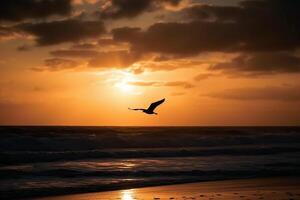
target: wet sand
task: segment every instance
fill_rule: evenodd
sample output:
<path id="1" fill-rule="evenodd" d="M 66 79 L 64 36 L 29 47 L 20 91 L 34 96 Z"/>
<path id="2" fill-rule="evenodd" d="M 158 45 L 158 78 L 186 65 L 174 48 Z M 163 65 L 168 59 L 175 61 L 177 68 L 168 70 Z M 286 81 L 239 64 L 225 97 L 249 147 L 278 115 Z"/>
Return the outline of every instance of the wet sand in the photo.
<path id="1" fill-rule="evenodd" d="M 279 178 L 250 179 L 238 180 L 215 181 L 198 183 L 181 184 L 165 186 L 148 187 L 142 188 L 104 192 L 88 193 L 84 194 L 68 195 L 43 198 L 38 198 L 41 200 L 177 200 L 192 200 L 196 199 L 211 200 L 253 200 L 293 200 L 300 199 L 300 177 L 283 177 Z"/>

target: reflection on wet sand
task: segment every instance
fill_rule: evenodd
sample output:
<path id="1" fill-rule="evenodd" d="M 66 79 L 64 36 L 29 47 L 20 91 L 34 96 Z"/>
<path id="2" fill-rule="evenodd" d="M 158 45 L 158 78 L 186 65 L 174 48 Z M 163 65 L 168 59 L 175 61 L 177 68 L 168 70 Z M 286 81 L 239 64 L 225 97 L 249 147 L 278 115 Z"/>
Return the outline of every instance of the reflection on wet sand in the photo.
<path id="1" fill-rule="evenodd" d="M 72 195 L 58 196 L 54 197 L 38 198 L 38 200 L 249 200 L 258 200 L 262 199 L 269 200 L 300 200 L 300 181 L 299 177 L 281 177 L 279 178 L 251 179 L 245 180 L 234 180 L 214 181 L 198 183 L 180 184 L 174 185 L 139 188 L 107 192 L 100 192 Z"/>
<path id="2" fill-rule="evenodd" d="M 125 190 L 121 191 L 121 200 L 134 200 L 135 199 L 133 195 L 134 195 L 134 190 L 130 189 L 132 190 Z"/>

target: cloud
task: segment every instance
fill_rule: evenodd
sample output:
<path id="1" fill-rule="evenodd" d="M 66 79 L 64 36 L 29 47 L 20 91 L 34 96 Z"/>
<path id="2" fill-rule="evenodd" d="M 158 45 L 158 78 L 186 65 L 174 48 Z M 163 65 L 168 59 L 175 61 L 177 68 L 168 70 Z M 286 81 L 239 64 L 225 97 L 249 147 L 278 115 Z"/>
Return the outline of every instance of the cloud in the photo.
<path id="1" fill-rule="evenodd" d="M 77 42 L 86 39 L 91 38 L 95 38 L 99 36 L 105 32 L 104 26 L 101 21 L 82 21 L 78 19 L 68 19 L 66 20 L 56 21 L 37 23 L 25 23 L 17 26 L 19 29 L 35 36 L 36 37 L 36 41 L 39 46 L 42 46 L 58 44 L 66 42 Z"/>
<path id="2" fill-rule="evenodd" d="M 98 40 L 98 44 L 101 45 L 106 46 L 115 45 L 119 43 L 117 42 L 111 38 L 102 38 Z"/>
<path id="3" fill-rule="evenodd" d="M 111 67 L 112 68 L 124 68 L 128 67 L 139 59 L 139 56 L 129 52 L 125 50 L 117 50 L 119 51 L 114 51 L 100 52 L 94 57 L 89 61 L 88 66 L 90 67 L 107 68 Z"/>
<path id="4" fill-rule="evenodd" d="M 296 8 L 300 4 L 298 1 L 286 0 L 278 0 L 274 1 L 267 0 L 263 1 L 243 1 L 239 7 L 198 6 L 186 9 L 185 12 L 195 13 L 196 7 L 200 13 L 204 13 L 208 12 L 207 17 L 200 17 L 190 22 L 182 23 L 158 23 L 151 26 L 145 31 L 135 28 L 128 28 L 128 27 L 116 29 L 113 32 L 115 39 L 125 41 L 131 43 L 134 48 L 147 52 L 155 52 L 177 54 L 195 54 L 207 51 L 228 51 L 273 50 L 290 50 L 300 47 L 300 40 L 298 36 L 300 32 L 300 22 L 296 19 L 300 18 L 300 14 Z M 214 20 L 205 20 L 211 15 L 215 15 Z M 230 22 L 224 22 L 225 19 L 230 20 Z M 233 13 L 232 10 L 238 10 Z"/>
<path id="5" fill-rule="evenodd" d="M 12 27 L 5 26 L 1 26 L 0 24 L 0 41 L 4 41 L 17 38 L 20 37 L 21 37 L 21 33 Z"/>
<path id="6" fill-rule="evenodd" d="M 229 52 L 236 50 L 240 50 L 240 33 L 235 30 L 240 30 L 233 24 L 228 24 L 217 22 L 213 23 L 209 22 L 196 21 L 188 23 L 158 23 L 151 26 L 145 32 L 137 28 L 131 28 L 127 27 L 115 29 L 112 32 L 115 40 L 131 43 L 132 50 L 141 52 L 142 53 L 157 53 L 170 54 L 178 56 L 193 56 L 199 54 L 199 53 L 224 51 Z"/>
<path id="7" fill-rule="evenodd" d="M 145 70 L 152 71 L 166 71 L 175 70 L 181 68 L 188 68 L 202 65 L 205 64 L 201 61 L 187 59 L 183 59 L 169 58 L 168 60 L 159 62 L 155 61 L 156 55 L 142 56 L 137 53 L 131 52 L 127 50 L 111 50 L 103 51 L 95 49 L 96 50 L 82 49 L 62 49 L 58 50 L 50 51 L 50 54 L 55 57 L 60 58 L 85 59 L 88 63 L 87 67 L 102 68 L 128 68 L 129 71 L 135 74 L 139 74 L 144 72 Z"/>
<path id="8" fill-rule="evenodd" d="M 271 51 L 294 50 L 300 47 L 300 39 L 298 36 L 300 32 L 300 24 L 299 20 L 300 16 L 298 9 L 300 5 L 300 1 L 286 0 L 245 0 L 240 2 L 239 6 L 221 6 L 197 5 L 193 7 L 185 9 L 185 13 L 196 18 L 193 19 L 204 21 L 209 21 L 213 23 L 220 22 L 234 25 L 232 32 L 237 32 L 240 34 L 236 34 L 237 39 L 235 42 L 240 44 L 236 50 L 249 51 Z M 229 35 L 223 36 L 228 38 Z"/>
<path id="9" fill-rule="evenodd" d="M 160 82 L 156 82 L 152 81 L 153 82 L 147 81 L 149 82 L 143 81 L 138 81 L 136 82 L 129 82 L 130 85 L 139 86 L 156 86 L 160 84 Z"/>
<path id="10" fill-rule="evenodd" d="M 89 58 L 97 56 L 99 53 L 98 51 L 90 50 L 54 50 L 56 51 L 51 51 L 50 54 L 56 57 L 81 57 L 85 58 L 85 57 Z"/>
<path id="11" fill-rule="evenodd" d="M 211 77 L 216 76 L 217 76 L 217 74 L 211 73 L 203 73 L 199 74 L 196 76 L 194 78 L 195 81 L 200 81 L 205 80 Z"/>
<path id="12" fill-rule="evenodd" d="M 72 3 L 76 5 L 85 4 L 94 4 L 98 2 L 100 0 L 73 0 Z"/>
<path id="13" fill-rule="evenodd" d="M 135 17 L 140 14 L 146 10 L 151 6 L 151 1 L 153 0 L 112 0 L 109 4 L 109 1 L 106 6 L 101 12 L 101 17 L 104 18 L 116 18 L 114 19 L 125 17 L 130 18 Z"/>
<path id="14" fill-rule="evenodd" d="M 128 82 L 128 84 L 136 86 L 146 86 L 163 87 L 181 87 L 185 89 L 189 89 L 194 87 L 195 86 L 190 83 L 185 81 L 174 81 L 164 82 L 152 81 L 146 82 L 148 81 L 139 81 L 135 82 Z"/>
<path id="15" fill-rule="evenodd" d="M 170 71 L 178 69 L 187 68 L 198 67 L 204 64 L 202 61 L 195 60 L 189 59 L 178 59 L 174 58 L 169 60 L 163 61 L 144 60 L 138 62 L 138 66 L 143 69 L 146 69 L 150 71 Z"/>
<path id="16" fill-rule="evenodd" d="M 100 47 L 106 47 L 104 48 L 111 47 L 119 47 L 120 49 L 123 48 L 123 49 L 128 47 L 129 46 L 125 43 L 116 41 L 114 39 L 110 38 L 100 38 L 98 41 L 99 48 Z"/>
<path id="17" fill-rule="evenodd" d="M 241 7 L 233 6 L 221 6 L 202 4 L 197 4 L 193 6 L 191 6 L 181 10 L 180 13 L 183 14 L 185 18 L 196 20 L 203 20 L 210 21 L 214 20 L 223 21 L 229 21 L 236 20 L 242 13 L 242 9 Z"/>
<path id="18" fill-rule="evenodd" d="M 47 59 L 43 62 L 45 62 L 43 66 L 39 67 L 32 68 L 32 70 L 37 71 L 58 71 L 63 70 L 76 68 L 80 66 L 81 64 L 81 63 L 71 60 L 67 59 L 57 58 L 50 58 L 52 59 Z"/>
<path id="19" fill-rule="evenodd" d="M 12 22 L 28 19 L 39 19 L 48 17 L 54 15 L 69 15 L 71 12 L 71 0 L 2 0 L 0 4 L 0 21 L 14 21 Z"/>
<path id="20" fill-rule="evenodd" d="M 67 60 L 70 58 L 74 59 L 78 61 L 83 62 L 83 61 L 87 63 L 87 67 L 94 68 L 127 68 L 132 72 L 136 74 L 142 73 L 144 70 L 144 68 L 137 66 L 130 66 L 135 63 L 139 61 L 140 57 L 138 55 L 131 53 L 126 50 L 116 50 L 106 51 L 88 50 L 82 49 L 80 50 L 67 49 L 63 50 L 56 50 L 49 52 L 53 56 L 57 58 L 55 59 Z M 66 58 L 68 59 L 63 59 Z"/>
<path id="21" fill-rule="evenodd" d="M 19 51 L 28 51 L 32 49 L 32 46 L 30 45 L 25 44 L 20 46 L 16 49 Z"/>
<path id="22" fill-rule="evenodd" d="M 167 82 L 163 85 L 165 86 L 176 87 L 182 87 L 186 89 L 189 89 L 194 87 L 195 86 L 187 82 L 183 81 L 170 81 L 172 82 Z"/>
<path id="23" fill-rule="evenodd" d="M 72 44 L 71 49 L 79 50 L 78 49 L 82 50 L 82 49 L 86 50 L 87 49 L 97 49 L 101 48 L 106 49 L 110 48 L 111 49 L 127 49 L 128 45 L 125 43 L 118 42 L 114 40 L 111 38 L 100 38 L 98 41 L 94 42 L 81 42 L 73 45 Z"/>
<path id="24" fill-rule="evenodd" d="M 180 0 L 112 0 L 110 1 L 106 1 L 102 7 L 102 9 L 99 13 L 102 18 L 110 18 L 114 19 L 125 18 L 132 18 L 137 16 L 147 11 L 154 11 L 158 9 L 162 8 L 165 6 L 170 6 L 174 7 L 178 5 L 182 1 Z"/>
<path id="25" fill-rule="evenodd" d="M 240 71 L 257 74 L 272 73 L 283 73 L 281 72 L 287 73 L 300 72 L 300 57 L 295 56 L 287 53 L 254 53 L 252 54 L 240 55 L 228 62 L 219 63 L 211 66 L 210 68 L 211 70 L 234 71 Z"/>
<path id="26" fill-rule="evenodd" d="M 264 72 L 279 73 L 283 71 L 294 72 L 299 72 L 298 67 L 298 58 L 294 56 L 294 52 L 300 48 L 300 12 L 296 9 L 300 7 L 300 2 L 292 0 L 246 0 L 235 6 L 194 5 L 177 12 L 189 16 L 188 20 L 181 22 L 172 22 L 158 23 L 151 25 L 148 29 L 144 30 L 136 27 L 126 27 L 113 29 L 112 33 L 114 40 L 129 43 L 133 52 L 138 52 L 141 54 L 151 54 L 156 53 L 162 56 L 172 56 L 184 58 L 188 58 L 201 54 L 215 52 L 221 52 L 230 54 L 235 53 L 242 53 L 247 58 L 242 64 L 255 60 L 265 65 L 259 65 L 254 63 L 254 66 L 236 67 L 237 70 L 251 70 Z M 215 68 L 225 66 L 224 62 L 222 65 L 215 66 Z M 256 57 L 253 60 L 247 57 Z"/>
<path id="27" fill-rule="evenodd" d="M 211 52 L 229 52 L 252 51 L 268 51 L 294 50 L 300 46 L 300 39 L 287 30 L 281 30 L 284 28 L 276 25 L 273 27 L 264 28 L 253 25 L 252 27 L 241 24 L 232 23 L 214 22 L 195 21 L 187 23 L 158 23 L 151 26 L 145 32 L 137 28 L 129 28 L 129 27 L 114 29 L 112 32 L 115 40 L 131 43 L 133 50 L 145 53 L 158 53 L 171 54 L 181 56 L 185 56 L 196 55 L 200 53 Z M 269 22 L 263 22 L 267 24 Z M 287 38 L 284 40 L 281 38 Z"/>
<path id="28" fill-rule="evenodd" d="M 0 41 L 3 40 L 5 40 L 11 38 L 13 36 L 13 32 L 9 29 L 5 27 L 0 26 Z"/>
<path id="29" fill-rule="evenodd" d="M 70 48 L 74 49 L 94 49 L 98 47 L 98 46 L 97 44 L 85 42 L 86 43 L 81 43 L 75 44 Z"/>
<path id="30" fill-rule="evenodd" d="M 138 74 L 142 74 L 145 70 L 143 69 L 145 68 L 139 67 L 132 66 L 134 67 L 130 67 L 129 71 L 132 73 L 137 75 Z"/>
<path id="31" fill-rule="evenodd" d="M 224 99 L 241 100 L 250 100 L 248 101 L 257 100 L 270 100 L 275 101 L 273 100 L 282 101 L 299 101 L 300 99 L 300 94 L 299 92 L 300 88 L 295 86 L 284 86 L 276 87 L 272 86 L 269 86 L 265 87 L 254 87 L 242 88 L 230 89 L 224 90 L 220 92 L 212 93 L 205 96 Z"/>

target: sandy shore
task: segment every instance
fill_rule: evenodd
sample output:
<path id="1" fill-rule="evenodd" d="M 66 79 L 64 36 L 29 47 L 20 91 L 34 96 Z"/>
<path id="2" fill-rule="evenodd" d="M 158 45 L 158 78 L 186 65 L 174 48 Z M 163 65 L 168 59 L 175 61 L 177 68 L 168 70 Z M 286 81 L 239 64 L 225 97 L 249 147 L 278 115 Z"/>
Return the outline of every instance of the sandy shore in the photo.
<path id="1" fill-rule="evenodd" d="M 234 200 L 238 199 L 247 200 L 259 200 L 263 199 L 274 200 L 293 200 L 300 199 L 300 177 L 293 178 L 287 177 L 280 178 L 251 179 L 243 180 L 232 180 L 208 182 L 199 183 L 181 184 L 165 186 L 149 187 L 133 189 L 113 191 L 109 192 L 102 192 L 60 196 L 44 198 L 38 198 L 41 200 L 113 200 L 164 200 L 186 199 L 194 200 L 192 199 L 215 200 Z"/>

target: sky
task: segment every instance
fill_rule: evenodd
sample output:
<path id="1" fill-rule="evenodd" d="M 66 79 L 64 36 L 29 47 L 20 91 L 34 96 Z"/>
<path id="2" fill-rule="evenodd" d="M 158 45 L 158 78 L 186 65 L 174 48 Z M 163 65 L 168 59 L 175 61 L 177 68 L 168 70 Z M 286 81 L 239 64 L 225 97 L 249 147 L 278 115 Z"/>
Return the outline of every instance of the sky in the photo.
<path id="1" fill-rule="evenodd" d="M 69 125 L 122 126 L 227 126 L 300 125 L 300 1 L 290 0 L 121 0 L 2 0 L 0 7 L 0 125 Z M 158 115 L 148 115 L 128 110 L 128 107 L 146 108 L 150 103 L 166 97 L 166 102 L 157 108 Z"/>

